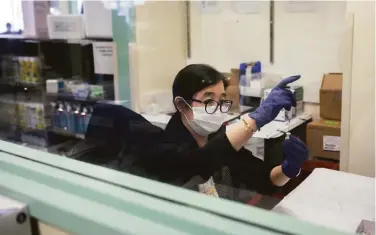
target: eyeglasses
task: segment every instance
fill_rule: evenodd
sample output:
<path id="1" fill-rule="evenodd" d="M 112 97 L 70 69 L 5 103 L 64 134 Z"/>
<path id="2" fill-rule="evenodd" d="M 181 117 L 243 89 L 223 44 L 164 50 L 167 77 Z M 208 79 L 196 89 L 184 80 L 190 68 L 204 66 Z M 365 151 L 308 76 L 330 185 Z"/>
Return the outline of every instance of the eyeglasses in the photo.
<path id="1" fill-rule="evenodd" d="M 196 102 L 200 103 L 205 104 L 205 110 L 208 114 L 212 114 L 216 112 L 218 108 L 219 106 L 222 113 L 227 113 L 230 109 L 232 105 L 233 102 L 230 100 L 220 100 L 219 102 L 214 100 L 210 99 L 203 101 L 192 99 L 190 100 Z"/>

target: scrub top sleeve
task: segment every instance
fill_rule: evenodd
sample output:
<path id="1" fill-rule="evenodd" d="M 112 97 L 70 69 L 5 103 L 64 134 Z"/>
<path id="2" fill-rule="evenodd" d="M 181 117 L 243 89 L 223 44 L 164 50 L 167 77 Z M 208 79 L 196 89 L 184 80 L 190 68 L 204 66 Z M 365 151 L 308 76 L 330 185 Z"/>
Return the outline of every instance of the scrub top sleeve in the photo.
<path id="1" fill-rule="evenodd" d="M 228 163 L 234 157 L 237 152 L 230 143 L 225 133 L 220 133 L 209 140 L 207 144 L 204 147 L 200 148 L 194 143 L 177 143 L 173 141 L 164 142 L 159 145 L 152 154 L 152 159 L 149 158 L 148 165 L 159 175 L 163 175 L 167 179 L 171 180 L 177 178 L 184 177 L 185 174 L 199 175 L 205 179 L 210 177 L 215 171 L 220 169 L 220 167 Z"/>
<path id="2" fill-rule="evenodd" d="M 227 137 L 226 133 L 220 133 L 214 137 L 209 140 L 207 144 L 203 147 L 194 149 L 190 151 L 187 157 L 194 165 L 205 166 L 209 168 L 214 168 L 212 169 L 217 170 L 221 167 L 226 164 L 230 161 L 235 158 L 238 153 L 232 146 L 230 142 Z"/>

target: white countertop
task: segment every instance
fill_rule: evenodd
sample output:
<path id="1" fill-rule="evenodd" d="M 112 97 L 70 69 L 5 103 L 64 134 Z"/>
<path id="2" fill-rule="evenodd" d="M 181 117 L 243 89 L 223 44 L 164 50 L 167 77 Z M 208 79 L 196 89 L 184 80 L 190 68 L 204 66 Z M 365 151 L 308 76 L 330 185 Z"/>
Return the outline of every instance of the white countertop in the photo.
<path id="1" fill-rule="evenodd" d="M 293 216 L 299 219 L 345 232 L 354 234 L 362 219 L 373 221 L 375 220 L 375 179 L 343 172 L 320 168 L 314 170 L 312 174 L 293 191 L 282 200 L 273 210 L 273 211 Z"/>

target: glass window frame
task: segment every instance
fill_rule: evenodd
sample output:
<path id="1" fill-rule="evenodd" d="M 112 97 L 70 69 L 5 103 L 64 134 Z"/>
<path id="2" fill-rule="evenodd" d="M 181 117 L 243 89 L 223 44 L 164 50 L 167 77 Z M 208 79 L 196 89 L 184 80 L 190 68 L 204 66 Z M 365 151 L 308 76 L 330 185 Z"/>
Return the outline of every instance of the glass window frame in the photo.
<path id="1" fill-rule="evenodd" d="M 294 234 L 324 234 L 339 235 L 344 233 L 303 222 L 291 217 L 226 200 L 221 200 L 184 189 L 113 170 L 40 151 L 0 140 L 0 194 L 28 204 L 31 215 L 42 221 L 56 226 L 69 232 L 80 234 L 102 234 L 91 229 L 87 224 L 91 224 L 100 231 L 123 231 L 118 234 L 145 234 L 145 231 L 160 231 L 164 234 L 180 234 L 176 231 L 181 231 L 187 234 Z M 124 223 L 131 218 L 136 222 Z M 144 227 L 151 230 L 139 228 L 140 224 Z M 60 219 L 64 216 L 70 219 Z"/>

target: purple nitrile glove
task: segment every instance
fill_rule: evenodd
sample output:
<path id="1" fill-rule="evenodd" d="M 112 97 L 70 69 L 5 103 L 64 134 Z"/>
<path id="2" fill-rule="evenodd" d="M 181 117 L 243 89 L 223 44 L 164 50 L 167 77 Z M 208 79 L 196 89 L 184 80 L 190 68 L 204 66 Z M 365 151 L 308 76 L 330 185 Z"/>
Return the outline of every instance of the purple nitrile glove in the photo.
<path id="1" fill-rule="evenodd" d="M 273 88 L 271 92 L 268 96 L 255 111 L 249 114 L 250 117 L 255 120 L 257 128 L 259 129 L 266 124 L 270 122 L 276 118 L 278 114 L 283 108 L 289 111 L 292 106 L 296 106 L 295 98 L 293 94 L 290 90 L 286 89 L 286 86 L 290 83 L 294 82 L 300 78 L 300 75 L 296 75 L 294 76 L 288 77 L 280 81 L 277 86 Z"/>
<path id="2" fill-rule="evenodd" d="M 296 177 L 299 174 L 301 167 L 305 160 L 307 160 L 309 155 L 309 151 L 307 147 L 302 141 L 295 137 L 291 135 L 289 138 L 284 141 L 283 146 L 284 160 L 282 163 L 282 171 L 287 177 L 292 178 Z"/>

